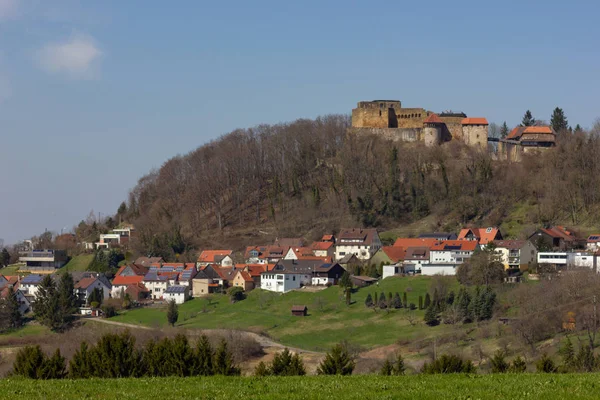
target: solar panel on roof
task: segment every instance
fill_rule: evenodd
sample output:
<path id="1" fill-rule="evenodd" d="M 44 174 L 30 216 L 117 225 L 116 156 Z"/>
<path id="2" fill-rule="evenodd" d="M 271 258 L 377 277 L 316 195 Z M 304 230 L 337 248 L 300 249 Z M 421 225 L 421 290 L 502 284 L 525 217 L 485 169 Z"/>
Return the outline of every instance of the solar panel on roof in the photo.
<path id="1" fill-rule="evenodd" d="M 460 250 L 461 248 L 461 246 L 459 245 L 446 245 L 444 248 L 444 249 L 449 250 Z"/>
<path id="2" fill-rule="evenodd" d="M 184 293 L 186 288 L 185 286 L 171 286 L 165 291 L 168 293 Z"/>

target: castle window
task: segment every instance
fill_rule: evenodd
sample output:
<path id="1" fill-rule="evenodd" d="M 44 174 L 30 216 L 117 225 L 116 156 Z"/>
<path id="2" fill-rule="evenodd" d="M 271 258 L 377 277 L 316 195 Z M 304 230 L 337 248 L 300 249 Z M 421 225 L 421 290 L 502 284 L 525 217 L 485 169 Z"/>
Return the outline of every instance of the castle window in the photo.
<path id="1" fill-rule="evenodd" d="M 379 116 L 382 116 L 382 112 L 381 109 L 379 112 Z"/>

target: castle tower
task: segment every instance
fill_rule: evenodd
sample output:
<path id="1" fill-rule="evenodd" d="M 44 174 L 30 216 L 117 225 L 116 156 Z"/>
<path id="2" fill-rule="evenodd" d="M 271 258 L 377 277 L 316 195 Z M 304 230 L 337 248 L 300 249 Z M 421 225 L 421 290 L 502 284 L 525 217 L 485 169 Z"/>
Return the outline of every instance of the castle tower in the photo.
<path id="1" fill-rule="evenodd" d="M 424 129 L 423 130 L 423 140 L 426 146 L 433 146 L 441 144 L 442 134 L 442 130 L 443 122 L 437 115 L 433 113 L 428 117 L 424 120 L 423 125 Z"/>
<path id="2" fill-rule="evenodd" d="M 464 118 L 461 123 L 462 123 L 462 136 L 465 143 L 470 146 L 477 147 L 481 149 L 486 150 L 488 145 L 488 122 L 486 118 Z"/>

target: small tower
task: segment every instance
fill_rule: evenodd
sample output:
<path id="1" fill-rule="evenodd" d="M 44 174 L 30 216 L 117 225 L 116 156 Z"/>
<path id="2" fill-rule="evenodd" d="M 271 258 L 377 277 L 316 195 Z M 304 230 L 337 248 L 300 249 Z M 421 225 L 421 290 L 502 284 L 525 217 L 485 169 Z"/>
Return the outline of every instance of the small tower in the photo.
<path id="1" fill-rule="evenodd" d="M 465 143 L 470 146 L 477 147 L 483 149 L 487 149 L 488 141 L 488 122 L 486 118 L 474 118 L 463 118 L 462 123 L 463 139 Z"/>
<path id="2" fill-rule="evenodd" d="M 426 146 L 433 146 L 441 144 L 442 133 L 442 129 L 443 121 L 434 113 L 428 117 L 424 120 L 423 124 L 424 128 L 424 142 Z"/>

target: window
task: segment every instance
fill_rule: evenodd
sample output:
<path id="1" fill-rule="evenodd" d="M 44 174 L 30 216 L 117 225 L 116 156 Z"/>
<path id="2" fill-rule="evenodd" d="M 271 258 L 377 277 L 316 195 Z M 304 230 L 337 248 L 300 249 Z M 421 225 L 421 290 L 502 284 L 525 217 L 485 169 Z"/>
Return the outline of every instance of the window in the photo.
<path id="1" fill-rule="evenodd" d="M 346 253 L 344 252 L 339 252 L 340 256 L 345 256 Z"/>
<path id="2" fill-rule="evenodd" d="M 297 277 L 293 276 L 293 281 L 297 280 L 295 278 Z"/>

